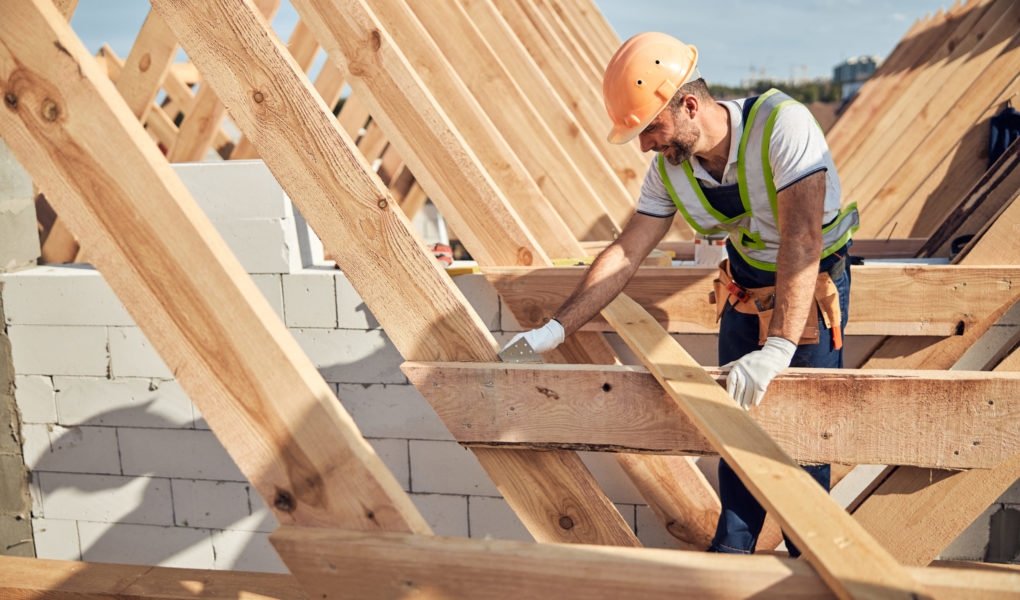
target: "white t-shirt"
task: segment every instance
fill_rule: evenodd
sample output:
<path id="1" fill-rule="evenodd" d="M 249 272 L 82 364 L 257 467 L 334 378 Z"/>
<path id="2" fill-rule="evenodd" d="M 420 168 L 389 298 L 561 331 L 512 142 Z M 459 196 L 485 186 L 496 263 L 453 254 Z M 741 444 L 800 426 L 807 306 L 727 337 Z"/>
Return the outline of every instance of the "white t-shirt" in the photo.
<path id="1" fill-rule="evenodd" d="M 806 107 L 799 103 L 782 108 L 777 117 L 771 134 L 769 156 L 777 192 L 818 171 L 826 170 L 826 197 L 822 224 L 830 222 L 839 213 L 841 198 L 840 182 L 828 147 L 821 130 Z M 731 124 L 731 135 L 729 157 L 720 183 L 700 163 L 695 155 L 689 161 L 694 175 L 705 188 L 736 184 L 738 180 L 737 160 L 739 143 L 743 132 L 742 113 L 744 104 L 748 99 L 719 101 L 729 112 Z M 664 185 L 658 167 L 657 153 L 652 159 L 643 183 L 637 206 L 638 213 L 659 217 L 671 217 L 677 210 Z M 687 185 L 686 181 L 671 181 L 673 185 Z"/>

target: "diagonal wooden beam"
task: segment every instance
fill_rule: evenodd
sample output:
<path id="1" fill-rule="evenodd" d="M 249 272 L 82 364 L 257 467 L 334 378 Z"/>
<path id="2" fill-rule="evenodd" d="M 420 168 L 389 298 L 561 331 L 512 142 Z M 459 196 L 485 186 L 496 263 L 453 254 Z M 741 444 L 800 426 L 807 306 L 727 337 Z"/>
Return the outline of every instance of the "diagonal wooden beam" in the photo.
<path id="1" fill-rule="evenodd" d="M 301 69 L 307 74 L 312 65 L 320 46 L 304 22 L 299 19 L 296 24 L 287 43 L 288 50 Z M 248 137 L 242 134 L 230 155 L 231 160 L 259 158 Z"/>
<path id="2" fill-rule="evenodd" d="M 773 381 L 761 405 L 750 410 L 753 418 L 786 452 L 801 462 L 868 464 L 899 464 L 952 469 L 991 469 L 1020 450 L 1020 374 L 1013 373 L 807 369 L 790 369 Z M 404 363 L 402 370 L 427 399 L 460 443 L 498 447 L 567 448 L 615 452 L 657 452 L 679 454 L 711 454 L 716 450 L 646 369 L 631 366 L 438 363 Z M 725 375 L 718 370 L 709 370 L 712 379 L 724 385 Z"/>
<path id="3" fill-rule="evenodd" d="M 977 469 L 966 471 L 897 467 L 853 513 L 855 519 L 904 564 L 916 566 L 927 566 L 984 511 L 1012 485 L 1020 478 L 1020 452 L 990 469 Z"/>
<path id="4" fill-rule="evenodd" d="M 194 102 L 181 123 L 179 134 L 167 155 L 170 162 L 202 162 L 220 130 L 220 125 L 225 114 L 225 108 L 208 82 L 203 82 L 198 88 Z M 280 6 L 280 0 L 253 0 L 260 11 L 267 20 L 271 20 Z"/>
<path id="5" fill-rule="evenodd" d="M 558 128 L 556 136 L 538 107 L 542 98 L 527 94 L 504 63 L 511 57 L 498 54 L 460 5 L 452 0 L 428 4 L 408 3 L 414 13 L 512 148 L 529 165 L 529 170 L 578 239 L 612 239 L 619 233 L 621 225 L 634 213 L 634 200 L 607 168 L 598 166 L 597 173 L 580 169 L 583 162 L 595 164 L 588 154 L 567 151 L 565 141 L 573 139 L 568 130 Z M 372 0 L 375 5 L 396 5 L 402 0 Z M 570 118 L 564 106 L 556 121 L 568 122 Z M 556 107 L 554 100 L 546 104 L 546 109 Z M 553 94 L 547 84 L 543 90 Z"/>
<path id="6" fill-rule="evenodd" d="M 281 522 L 373 529 L 381 528 L 428 533 L 428 525 L 339 404 L 333 392 L 259 292 L 91 56 L 48 0 L 1 0 L 0 9 L 0 91 L 6 102 L 0 113 L 0 132 L 22 165 L 49 191 L 49 199 L 89 249 L 90 257 L 243 472 Z"/>
<path id="7" fill-rule="evenodd" d="M 555 598 L 565 600 L 616 600 L 623 598 L 662 600 L 681 598 L 834 598 L 822 579 L 805 562 L 772 556 L 740 556 L 668 550 L 531 543 L 499 540 L 476 540 L 383 533 L 375 534 L 283 526 L 270 535 L 271 542 L 292 561 L 288 565 L 313 594 L 364 599 L 416 597 L 497 600 L 512 598 Z M 1020 572 L 1006 565 L 984 568 L 904 568 L 907 577 L 943 598 L 1015 597 L 1020 582 Z M 879 597 L 882 590 L 878 586 L 866 590 Z"/>
<path id="8" fill-rule="evenodd" d="M 986 317 L 1015 302 L 1020 295 L 1020 268 L 995 266 L 897 265 L 873 265 L 854 266 L 847 334 L 857 335 L 962 336 L 982 322 Z M 717 268 L 682 267 L 640 267 L 624 291 L 644 306 L 671 332 L 694 333 L 717 333 L 716 305 L 709 304 L 708 297 Z M 562 304 L 578 284 L 584 272 L 585 267 L 528 268 L 486 268 L 482 270 L 513 312 L 521 326 L 527 328 L 540 326 L 543 318 Z M 610 331 L 604 318 L 596 317 L 584 326 L 585 331 Z M 907 368 L 891 363 L 881 368 Z"/>
<path id="9" fill-rule="evenodd" d="M 559 90 L 567 86 L 563 81 L 554 86 L 544 74 L 532 55 L 491 2 L 457 0 L 503 62 L 514 80 L 530 98 L 557 137 L 595 188 L 608 190 L 603 202 L 616 211 L 622 205 L 625 210 L 615 218 L 624 223 L 632 212 L 638 192 L 636 186 L 626 187 L 617 171 L 641 169 L 645 162 L 635 153 L 627 151 L 628 160 L 626 164 L 619 160 L 621 148 L 604 141 L 605 118 L 594 110 L 599 108 L 592 103 L 586 107 L 592 112 L 600 136 L 592 137 L 583 123 L 584 117 L 581 107 L 571 108 L 560 94 Z"/>
<path id="10" fill-rule="evenodd" d="M 806 471 L 800 468 L 661 327 L 633 300 L 622 294 L 602 311 L 628 345 L 642 360 L 664 388 L 734 470 L 758 501 L 778 518 L 787 533 L 830 588 L 841 597 L 888 597 L 915 598 L 926 595 L 922 588 L 900 564 L 855 522 Z"/>
<path id="11" fill-rule="evenodd" d="M 178 45 L 172 31 L 166 25 L 159 16 L 150 10 L 116 81 L 117 90 L 140 121 L 145 122 L 177 52 Z"/>
<path id="12" fill-rule="evenodd" d="M 246 134 L 269 166 L 405 358 L 444 357 L 449 360 L 496 360 L 496 342 L 447 275 L 442 271 L 366 163 L 284 47 L 249 4 L 238 5 L 228 0 L 206 1 L 156 0 L 154 4 Z M 477 456 L 532 532 L 541 539 L 636 544 L 636 538 L 574 453 L 488 451 Z M 403 64 L 398 51 L 378 25 L 367 35 L 336 36 L 359 50 L 346 64 L 349 73 L 366 77 L 370 64 Z M 302 18 L 318 33 L 317 23 L 326 29 L 316 38 L 323 42 L 334 37 L 328 26 L 354 27 L 372 15 L 354 2 L 324 13 L 299 5 Z M 379 55 L 367 54 L 358 41 L 376 39 Z M 442 127 L 442 113 L 435 113 L 440 122 L 416 123 L 416 127 Z M 480 198 L 473 198 L 478 210 L 493 208 Z M 410 79 L 399 95 L 402 99 L 416 82 Z M 221 60 L 225 47 L 238 61 Z M 532 246 L 527 258 L 542 256 L 539 248 Z M 365 92 L 355 80 L 355 94 Z M 524 258 L 525 247 L 514 258 Z"/>

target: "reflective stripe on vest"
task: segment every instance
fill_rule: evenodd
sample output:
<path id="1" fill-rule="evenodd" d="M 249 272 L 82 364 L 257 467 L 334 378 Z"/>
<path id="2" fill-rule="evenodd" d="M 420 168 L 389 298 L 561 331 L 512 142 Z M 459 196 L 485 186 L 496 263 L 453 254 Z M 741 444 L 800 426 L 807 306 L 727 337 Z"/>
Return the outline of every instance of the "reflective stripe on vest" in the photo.
<path id="1" fill-rule="evenodd" d="M 738 185 L 744 212 L 732 218 L 727 218 L 710 205 L 694 175 L 689 160 L 676 167 L 667 164 L 660 153 L 658 160 L 659 173 L 671 198 L 684 218 L 696 232 L 706 235 L 727 231 L 733 245 L 747 262 L 758 269 L 775 272 L 780 239 L 776 190 L 769 158 L 769 142 L 775 122 L 781 109 L 797 102 L 774 88 L 760 96 L 751 108 L 738 147 Z M 855 202 L 838 212 L 835 219 L 823 228 L 823 250 L 820 258 L 824 258 L 847 243 L 859 226 L 859 217 Z M 677 177 L 682 172 L 689 184 L 676 189 L 670 180 L 670 171 Z"/>

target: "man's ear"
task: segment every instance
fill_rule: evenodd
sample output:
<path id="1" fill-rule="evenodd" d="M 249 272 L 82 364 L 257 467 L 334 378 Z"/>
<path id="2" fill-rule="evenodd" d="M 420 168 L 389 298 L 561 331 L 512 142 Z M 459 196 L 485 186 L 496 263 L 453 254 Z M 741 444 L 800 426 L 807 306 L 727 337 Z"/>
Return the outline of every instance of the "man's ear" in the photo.
<path id="1" fill-rule="evenodd" d="M 700 103 L 697 97 L 693 94 L 688 94 L 683 99 L 682 104 L 683 110 L 685 110 L 690 118 L 694 119 L 700 109 Z"/>

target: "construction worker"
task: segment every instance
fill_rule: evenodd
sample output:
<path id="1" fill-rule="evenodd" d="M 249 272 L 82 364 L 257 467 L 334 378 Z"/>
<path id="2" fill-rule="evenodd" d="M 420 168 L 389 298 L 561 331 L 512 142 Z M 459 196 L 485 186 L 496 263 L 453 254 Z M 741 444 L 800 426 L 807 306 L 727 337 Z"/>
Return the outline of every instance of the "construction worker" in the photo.
<path id="1" fill-rule="evenodd" d="M 772 379 L 789 366 L 842 368 L 842 331 L 846 324 L 850 280 L 847 253 L 859 219 L 854 205 L 841 210 L 839 178 L 821 130 L 806 108 L 775 89 L 753 98 L 715 102 L 697 68 L 698 50 L 662 33 L 647 32 L 624 43 L 608 63 L 603 84 L 604 101 L 613 126 L 608 138 L 611 143 L 625 143 L 639 136 L 642 151 L 656 151 L 645 178 L 635 213 L 616 240 L 595 259 L 579 286 L 543 327 L 519 334 L 539 353 L 555 348 L 618 295 L 643 260 L 667 232 L 677 211 L 700 235 L 727 232 L 727 259 L 722 262 L 713 293 L 720 321 L 718 364 L 728 366 L 727 391 L 745 410 L 759 403 Z M 719 461 L 719 482 L 722 513 L 710 551 L 752 554 L 766 513 L 723 459 Z M 829 464 L 803 467 L 828 490 Z M 792 556 L 800 554 L 787 540 Z"/>

